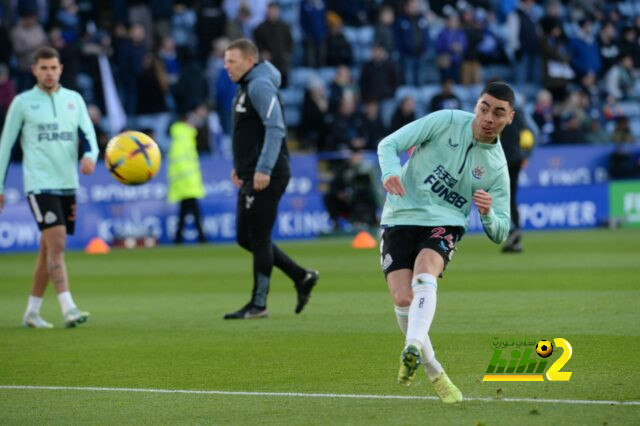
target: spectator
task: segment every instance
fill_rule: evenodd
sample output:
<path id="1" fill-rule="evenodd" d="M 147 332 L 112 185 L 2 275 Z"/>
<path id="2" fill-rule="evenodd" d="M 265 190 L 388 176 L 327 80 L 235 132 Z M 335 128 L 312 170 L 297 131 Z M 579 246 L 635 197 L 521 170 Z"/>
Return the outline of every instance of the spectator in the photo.
<path id="1" fill-rule="evenodd" d="M 453 79 L 449 78 L 445 78 L 441 84 L 441 92 L 433 96 L 430 103 L 430 112 L 432 112 L 444 109 L 462 109 L 462 104 L 460 100 L 453 92 L 453 87 L 454 83 Z"/>
<path id="2" fill-rule="evenodd" d="M 364 140 L 364 145 L 362 149 L 374 151 L 377 149 L 378 143 L 381 140 L 386 136 L 386 131 L 380 115 L 380 107 L 378 102 L 374 100 L 369 101 L 364 103 L 362 112 L 361 113 L 361 127 Z"/>
<path id="3" fill-rule="evenodd" d="M 234 18 L 229 17 L 226 22 L 225 35 L 231 42 L 240 38 L 250 38 L 252 26 L 251 25 L 252 14 L 251 10 L 247 4 L 243 2 L 240 7 L 237 14 Z M 235 2 L 226 1 L 225 6 L 228 4 Z"/>
<path id="4" fill-rule="evenodd" d="M 586 136 L 585 132 L 588 115 L 585 108 L 586 98 L 584 94 L 580 91 L 573 91 L 560 108 L 561 113 L 556 121 L 555 131 L 552 138 L 552 142 L 556 144 L 578 144 L 586 142 Z"/>
<path id="5" fill-rule="evenodd" d="M 484 25 L 476 16 L 472 8 L 468 7 L 463 11 L 462 16 L 463 23 L 462 25 L 467 43 L 467 48 L 463 56 L 461 75 L 461 81 L 463 85 L 482 84 L 482 66 L 480 60 L 480 53 L 479 49 L 485 37 L 484 30 Z"/>
<path id="6" fill-rule="evenodd" d="M 329 9 L 339 15 L 343 20 L 347 26 L 354 26 L 358 27 L 364 25 L 368 25 L 370 21 L 370 6 L 372 2 L 369 0 L 351 0 L 347 1 L 341 0 L 329 0 Z"/>
<path id="7" fill-rule="evenodd" d="M 632 25 L 628 25 L 623 28 L 622 32 L 622 36 L 619 41 L 620 52 L 620 56 L 629 55 L 633 60 L 633 68 L 640 68 L 640 41 L 636 32 L 636 29 Z"/>
<path id="8" fill-rule="evenodd" d="M 151 15 L 151 19 L 153 23 L 153 28 L 156 36 L 161 39 L 171 34 L 171 20 L 173 12 L 173 6 L 174 0 L 150 0 L 149 3 Z M 206 15 L 206 12 L 202 9 L 198 10 L 201 14 Z M 221 0 L 212 0 L 215 1 L 223 1 Z M 208 0 L 204 0 L 205 3 Z M 199 2 L 202 3 L 202 0 Z"/>
<path id="9" fill-rule="evenodd" d="M 620 53 L 620 49 L 617 42 L 615 25 L 610 20 L 602 24 L 598 37 L 598 42 L 601 65 L 600 71 L 597 76 L 601 77 L 604 76 L 609 69 L 615 64 Z"/>
<path id="10" fill-rule="evenodd" d="M 300 4 L 299 21 L 302 34 L 306 63 L 307 66 L 316 68 L 324 66 L 326 61 L 326 48 L 325 41 L 327 34 L 326 12 L 327 13 L 326 5 L 324 0 L 302 0 Z"/>
<path id="11" fill-rule="evenodd" d="M 317 150 L 321 147 L 325 146 L 325 141 L 327 130 L 327 115 L 329 108 L 329 103 L 324 84 L 322 80 L 317 77 L 310 78 L 308 87 L 305 92 L 303 101 L 301 122 L 298 128 L 298 132 L 301 143 L 301 148 L 305 149 L 310 148 Z"/>
<path id="12" fill-rule="evenodd" d="M 635 73 L 633 59 L 628 53 L 621 55 L 617 64 L 608 71 L 604 78 L 606 91 L 617 100 L 632 100 L 636 98 L 635 88 L 637 79 Z"/>
<path id="13" fill-rule="evenodd" d="M 35 83 L 35 79 L 32 74 L 31 69 L 33 55 L 38 48 L 44 46 L 47 42 L 47 37 L 41 25 L 39 24 L 37 15 L 34 13 L 29 13 L 27 9 L 26 14 L 21 14 L 15 27 L 13 27 L 10 33 L 13 51 L 15 54 L 17 62 L 17 68 L 14 76 L 18 93 L 26 90 L 32 87 Z"/>
<path id="14" fill-rule="evenodd" d="M 211 104 L 216 108 L 218 107 L 217 102 L 217 94 L 216 92 L 218 79 L 221 71 L 224 71 L 224 53 L 230 41 L 225 37 L 221 37 L 214 40 L 211 44 L 211 49 L 206 64 L 205 72 L 205 77 L 208 83 L 209 91 L 209 96 Z"/>
<path id="15" fill-rule="evenodd" d="M 389 58 L 386 50 L 380 45 L 373 45 L 371 60 L 365 63 L 362 68 L 360 76 L 360 91 L 362 100 L 366 102 L 370 100 L 377 101 L 382 101 L 393 97 L 397 88 L 400 83 L 400 75 L 394 62 Z"/>
<path id="16" fill-rule="evenodd" d="M 71 90 L 78 91 L 78 76 L 81 66 L 81 49 L 78 41 L 69 42 L 64 38 L 63 33 L 59 28 L 53 27 L 49 33 L 49 41 L 52 47 L 56 48 L 60 55 L 60 60 L 64 65 L 64 72 L 60 79 L 60 83 L 62 86 Z M 91 99 L 84 99 L 87 101 L 94 101 Z"/>
<path id="17" fill-rule="evenodd" d="M 378 22 L 374 28 L 374 45 L 378 45 L 384 47 L 387 52 L 390 53 L 395 52 L 394 31 L 393 29 L 395 17 L 394 10 L 389 4 L 383 4 L 380 9 L 379 13 Z"/>
<path id="18" fill-rule="evenodd" d="M 615 119 L 615 125 L 611 139 L 615 144 L 631 144 L 635 143 L 635 139 L 633 134 L 631 130 L 629 118 L 625 116 L 620 116 Z"/>
<path id="19" fill-rule="evenodd" d="M 197 21 L 197 17 L 195 11 L 189 6 L 187 0 L 179 0 L 174 2 L 174 7 L 171 22 L 171 35 L 175 42 L 176 46 L 180 49 L 185 48 L 195 52 L 198 45 L 196 34 L 193 30 Z"/>
<path id="20" fill-rule="evenodd" d="M 416 86 L 422 84 L 424 71 L 424 57 L 427 51 L 429 42 L 428 24 L 420 9 L 420 4 L 418 0 L 407 0 L 404 6 L 404 13 L 397 17 L 395 24 L 395 44 L 400 57 L 400 64 L 403 71 L 405 84 Z"/>
<path id="21" fill-rule="evenodd" d="M 465 33 L 460 27 L 460 21 L 456 10 L 451 10 L 447 19 L 446 27 L 439 33 L 436 44 L 437 55 L 437 63 L 440 73 L 441 81 L 448 78 L 453 79 L 456 83 L 460 83 L 460 75 L 462 60 L 467 48 L 467 41 Z"/>
<path id="22" fill-rule="evenodd" d="M 141 74 L 137 83 L 138 91 L 137 97 L 138 99 L 136 110 L 136 128 L 151 128 L 154 134 L 155 140 L 164 152 L 168 149 L 169 143 L 168 132 L 168 128 L 170 120 L 166 98 L 169 93 L 169 79 L 163 61 L 156 55 L 152 53 L 147 53 L 143 61 L 143 69 Z"/>
<path id="23" fill-rule="evenodd" d="M 60 7 L 55 16 L 54 25 L 60 28 L 62 37 L 67 44 L 72 44 L 79 41 L 82 33 L 82 23 L 79 14 L 78 6 L 74 0 L 62 0 L 60 3 Z M 65 73 L 67 72 L 66 67 L 66 62 L 62 62 L 65 64 Z"/>
<path id="24" fill-rule="evenodd" d="M 168 81 L 170 85 L 175 84 L 178 79 L 180 72 L 180 63 L 178 59 L 178 55 L 175 40 L 169 35 L 162 37 L 160 47 L 158 51 L 158 56 L 162 61 L 167 75 Z"/>
<path id="25" fill-rule="evenodd" d="M 552 136 L 555 131 L 555 125 L 553 111 L 553 101 L 551 93 L 545 89 L 541 89 L 537 95 L 534 109 L 533 118 L 539 129 L 539 139 L 538 143 L 542 145 L 547 144 L 551 142 Z"/>
<path id="26" fill-rule="evenodd" d="M 353 81 L 350 69 L 346 66 L 338 66 L 333 80 L 330 85 L 329 92 L 329 112 L 333 113 L 336 112 L 344 96 L 356 96 L 356 87 Z"/>
<path id="27" fill-rule="evenodd" d="M 332 222 L 334 231 L 342 230 L 341 223 L 346 222 L 359 225 L 377 226 L 377 211 L 379 202 L 375 187 L 376 178 L 371 167 L 365 165 L 361 152 L 351 152 L 348 162 L 343 162 L 337 169 L 330 183 L 328 192 L 322 197 Z"/>
<path id="28" fill-rule="evenodd" d="M 416 106 L 414 98 L 411 96 L 405 96 L 401 101 L 395 111 L 392 117 L 389 132 L 391 133 L 395 131 L 416 119 Z"/>
<path id="29" fill-rule="evenodd" d="M 3 63 L 0 63 L 0 129 L 4 128 L 3 127 L 4 121 L 8 108 L 16 94 L 15 86 L 10 78 L 9 69 L 7 65 Z"/>
<path id="30" fill-rule="evenodd" d="M 233 81 L 229 77 L 225 69 L 220 69 L 216 83 L 216 95 L 215 102 L 222 129 L 225 135 L 231 135 L 231 113 L 232 103 L 236 93 L 237 87 Z"/>
<path id="31" fill-rule="evenodd" d="M 226 0 L 223 2 L 225 14 L 229 20 L 234 20 L 242 15 L 241 20 L 244 34 L 248 35 L 252 34 L 254 29 L 261 23 L 266 15 L 268 6 L 271 0 Z"/>
<path id="32" fill-rule="evenodd" d="M 180 61 L 182 65 L 180 75 L 177 82 L 172 88 L 172 93 L 175 100 L 177 111 L 193 111 L 200 105 L 206 104 L 208 97 L 209 91 L 207 82 L 204 76 L 204 73 L 196 57 L 195 51 L 187 50 L 179 52 Z"/>
<path id="33" fill-rule="evenodd" d="M 123 26 L 116 26 L 114 44 L 115 51 L 114 61 L 120 76 L 116 81 L 120 82 L 121 97 L 125 111 L 128 115 L 132 115 L 136 114 L 138 107 L 138 83 L 144 71 L 144 59 L 148 51 L 145 41 L 146 34 L 144 26 L 140 24 L 133 24 L 128 32 Z"/>
<path id="34" fill-rule="evenodd" d="M 541 45 L 541 50 L 543 69 L 543 86 L 551 92 L 555 102 L 563 102 L 567 96 L 567 86 L 575 78 L 575 73 L 570 64 L 570 55 L 567 47 L 565 37 L 560 22 L 553 18 L 546 18 L 542 20 L 544 34 Z"/>
<path id="35" fill-rule="evenodd" d="M 520 85 L 526 82 L 531 82 L 535 83 L 539 82 L 540 57 L 541 50 L 539 29 L 534 19 L 534 12 L 535 0 L 521 0 L 516 9 L 507 16 L 506 26 L 507 40 L 507 50 L 510 54 L 515 65 L 515 70 L 516 82 Z"/>
<path id="36" fill-rule="evenodd" d="M 277 3 L 270 3 L 267 10 L 267 18 L 254 31 L 254 40 L 259 50 L 261 59 L 270 61 L 280 72 L 282 80 L 281 88 L 287 87 L 289 66 L 291 57 L 293 50 L 293 41 L 289 25 L 280 19 L 280 9 Z"/>
<path id="37" fill-rule="evenodd" d="M 332 119 L 325 145 L 323 148 L 327 151 L 352 150 L 360 150 L 365 148 L 366 142 L 362 131 L 361 122 L 356 113 L 356 103 L 355 96 L 351 95 L 347 95 L 342 98 L 337 112 Z"/>
<path id="38" fill-rule="evenodd" d="M 197 3 L 196 10 L 197 21 L 195 29 L 198 41 L 199 58 L 202 63 L 206 62 L 212 45 L 215 40 L 224 36 L 224 30 L 226 26 L 227 17 L 223 8 L 224 0 L 201 0 Z"/>
<path id="39" fill-rule="evenodd" d="M 105 150 L 109 140 L 108 134 L 105 131 L 101 123 L 103 118 L 102 113 L 99 107 L 93 104 L 87 106 L 88 113 L 94 128 L 96 135 L 99 152 L 99 158 L 103 160 L 104 156 Z"/>
<path id="40" fill-rule="evenodd" d="M 334 66 L 343 65 L 350 66 L 353 64 L 353 55 L 352 48 L 343 33 L 343 29 L 342 18 L 334 12 L 327 12 L 327 20 L 329 32 L 327 40 L 327 66 Z"/>
<path id="41" fill-rule="evenodd" d="M 0 63 L 8 64 L 13 54 L 11 39 L 8 30 L 0 19 Z"/>
<path id="42" fill-rule="evenodd" d="M 600 53 L 593 34 L 593 22 L 587 18 L 582 18 L 579 23 L 579 27 L 576 35 L 569 40 L 569 48 L 571 56 L 571 65 L 576 72 L 578 79 L 588 73 L 598 74 L 601 68 Z"/>

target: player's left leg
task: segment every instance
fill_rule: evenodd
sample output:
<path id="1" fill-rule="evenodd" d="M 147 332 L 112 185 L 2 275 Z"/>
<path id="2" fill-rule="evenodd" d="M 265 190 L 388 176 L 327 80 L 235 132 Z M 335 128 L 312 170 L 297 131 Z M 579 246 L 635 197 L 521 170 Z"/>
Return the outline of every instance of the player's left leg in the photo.
<path id="1" fill-rule="evenodd" d="M 429 248 L 425 248 L 420 251 L 416 259 L 413 278 L 411 284 L 414 294 L 409 313 L 406 346 L 419 344 L 422 349 L 427 375 L 432 382 L 441 400 L 446 403 L 458 402 L 462 400 L 462 395 L 458 388 L 452 383 L 435 357 L 435 353 L 431 344 L 428 333 L 435 313 L 437 298 L 437 277 L 441 274 L 445 266 L 443 255 Z"/>
<path id="2" fill-rule="evenodd" d="M 81 311 L 76 306 L 69 289 L 67 269 L 64 258 L 66 245 L 66 230 L 63 224 L 42 230 L 42 237 L 47 248 L 46 262 L 48 275 L 56 290 L 58 299 L 64 318 L 65 327 L 74 327 L 79 324 L 84 323 L 89 317 L 89 313 Z"/>
<path id="3" fill-rule="evenodd" d="M 33 276 L 33 281 L 32 290 L 28 300 L 28 304 L 23 319 L 23 325 L 27 327 L 36 328 L 52 328 L 53 325 L 45 321 L 40 314 L 40 309 L 42 304 L 43 298 L 49 279 L 46 262 L 46 245 L 41 235 L 40 245 Z"/>

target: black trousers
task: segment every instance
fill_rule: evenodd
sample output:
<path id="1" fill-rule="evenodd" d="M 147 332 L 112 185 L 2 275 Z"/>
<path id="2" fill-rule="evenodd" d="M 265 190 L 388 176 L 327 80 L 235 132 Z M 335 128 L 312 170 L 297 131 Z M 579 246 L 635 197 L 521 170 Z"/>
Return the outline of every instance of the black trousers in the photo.
<path id="1" fill-rule="evenodd" d="M 522 162 L 514 162 L 508 164 L 508 169 L 510 180 L 510 211 L 512 223 L 512 232 L 520 229 L 520 220 L 519 213 L 517 205 L 517 195 L 519 175 L 522 167 Z"/>
<path id="2" fill-rule="evenodd" d="M 179 244 L 183 242 L 183 235 L 182 235 L 184 228 L 186 216 L 189 214 L 193 215 L 195 224 L 198 234 L 198 242 L 205 242 L 206 238 L 203 231 L 201 218 L 201 214 L 198 201 L 196 198 L 189 198 L 187 199 L 181 200 L 179 210 L 179 218 L 176 231 L 175 242 Z"/>
<path id="3" fill-rule="evenodd" d="M 306 271 L 295 262 L 273 243 L 271 237 L 277 214 L 279 202 L 288 184 L 288 179 L 272 179 L 268 187 L 261 191 L 254 191 L 252 180 L 248 179 L 243 187 L 239 190 L 237 202 L 236 231 L 236 238 L 239 245 L 252 253 L 253 261 L 253 286 L 251 302 L 254 306 L 261 308 L 266 307 L 266 301 L 269 290 L 271 273 L 274 265 L 280 269 L 291 279 L 295 282 L 300 281 L 305 277 Z"/>

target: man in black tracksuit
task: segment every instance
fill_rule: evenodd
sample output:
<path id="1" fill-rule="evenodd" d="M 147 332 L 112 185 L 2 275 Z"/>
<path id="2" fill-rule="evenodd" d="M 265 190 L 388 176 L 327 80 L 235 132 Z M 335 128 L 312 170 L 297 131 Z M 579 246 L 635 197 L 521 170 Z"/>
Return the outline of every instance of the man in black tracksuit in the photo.
<path id="1" fill-rule="evenodd" d="M 233 129 L 232 133 L 233 163 L 231 178 L 235 186 L 239 188 L 237 204 L 236 237 L 239 245 L 253 254 L 253 290 L 250 302 L 238 311 L 226 314 L 224 319 L 245 319 L 266 317 L 268 313 L 266 304 L 273 265 L 279 268 L 294 282 L 297 293 L 296 313 L 300 313 L 308 301 L 312 289 L 318 279 L 318 272 L 300 267 L 270 240 L 277 213 L 279 201 L 285 191 L 290 177 L 289 156 L 287 147 L 281 100 L 278 91 L 281 77 L 279 72 L 269 61 L 257 62 L 258 54 L 256 46 L 249 39 L 240 39 L 230 43 L 225 52 L 225 68 L 232 80 L 240 85 L 233 103 Z"/>
<path id="2" fill-rule="evenodd" d="M 527 136 L 523 132 L 529 132 L 528 138 L 533 138 L 534 133 L 532 130 L 535 125 L 531 120 L 527 120 L 525 111 L 521 107 L 516 106 L 514 118 L 511 124 L 505 127 L 500 136 L 500 139 L 507 162 L 510 180 L 510 194 L 512 226 L 510 230 L 509 235 L 502 249 L 503 253 L 519 253 L 523 251 L 521 240 L 522 236 L 520 219 L 517 201 L 517 195 L 520 171 L 526 166 L 532 147 L 531 143 L 527 144 L 522 139 Z"/>

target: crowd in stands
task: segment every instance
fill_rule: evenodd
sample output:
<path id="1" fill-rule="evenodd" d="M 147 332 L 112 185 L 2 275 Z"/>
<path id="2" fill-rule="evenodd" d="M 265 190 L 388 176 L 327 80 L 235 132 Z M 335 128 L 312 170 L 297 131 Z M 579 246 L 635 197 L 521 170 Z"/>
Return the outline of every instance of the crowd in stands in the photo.
<path id="1" fill-rule="evenodd" d="M 582 143 L 617 144 L 640 144 L 640 1 L 582 0 L 349 0 L 114 0 L 97 2 L 90 0 L 11 0 L 0 2 L 0 122 L 15 94 L 32 87 L 31 56 L 37 48 L 48 43 L 60 51 L 64 68 L 61 84 L 82 94 L 88 104 L 102 148 L 111 135 L 125 128 L 145 129 L 167 150 L 169 141 L 168 128 L 177 117 L 206 105 L 210 116 L 198 135 L 201 153 L 228 156 L 232 98 L 236 89 L 223 68 L 224 51 L 229 42 L 242 36 L 255 40 L 262 58 L 271 61 L 282 74 L 285 115 L 292 149 L 323 153 L 373 151 L 379 141 L 388 133 L 425 114 L 445 107 L 471 110 L 484 83 L 491 78 L 501 78 L 515 87 L 521 108 L 536 124 L 537 145 Z M 329 168 L 334 174 L 341 166 Z"/>

